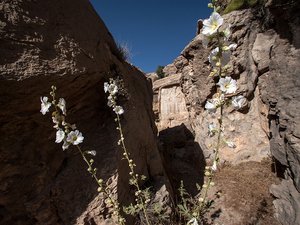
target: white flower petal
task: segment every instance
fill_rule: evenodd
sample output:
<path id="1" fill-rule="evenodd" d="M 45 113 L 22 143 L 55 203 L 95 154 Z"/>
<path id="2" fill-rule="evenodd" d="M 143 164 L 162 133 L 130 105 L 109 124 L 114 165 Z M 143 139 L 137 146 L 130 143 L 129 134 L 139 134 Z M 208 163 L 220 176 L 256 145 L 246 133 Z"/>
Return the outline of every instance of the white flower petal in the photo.
<path id="1" fill-rule="evenodd" d="M 78 144 L 83 142 L 84 136 L 83 138 L 82 133 L 77 130 L 73 131 L 72 131 L 68 134 L 67 139 L 66 141 L 73 144 L 74 145 L 78 145 Z"/>
<path id="2" fill-rule="evenodd" d="M 58 106 L 61 110 L 64 115 L 66 115 L 66 102 L 64 98 L 60 98 L 59 101 Z"/>
<path id="3" fill-rule="evenodd" d="M 246 101 L 246 100 L 243 95 L 238 95 L 240 96 L 233 96 L 232 99 L 232 105 L 237 109 L 241 108 L 242 106 Z"/>
<path id="4" fill-rule="evenodd" d="M 186 224 L 191 225 L 198 225 L 198 222 L 196 218 L 193 218 Z"/>
<path id="5" fill-rule="evenodd" d="M 216 112 L 217 107 L 216 106 L 216 105 L 208 101 L 207 101 L 205 105 L 205 109 L 209 110 L 208 111 L 208 113 L 212 113 Z"/>
<path id="6" fill-rule="evenodd" d="M 63 141 L 61 140 L 63 140 L 65 136 L 65 132 L 61 129 L 59 129 L 56 133 L 56 141 L 54 142 L 59 143 Z"/>

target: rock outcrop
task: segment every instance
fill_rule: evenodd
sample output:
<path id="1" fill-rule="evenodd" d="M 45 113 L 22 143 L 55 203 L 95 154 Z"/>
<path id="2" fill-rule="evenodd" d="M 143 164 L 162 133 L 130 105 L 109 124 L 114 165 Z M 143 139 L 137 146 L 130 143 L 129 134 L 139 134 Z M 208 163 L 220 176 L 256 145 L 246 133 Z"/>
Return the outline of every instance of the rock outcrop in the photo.
<path id="1" fill-rule="evenodd" d="M 223 145 L 219 154 L 221 162 L 229 162 L 234 164 L 250 161 L 260 161 L 271 154 L 275 159 L 277 168 L 285 171 L 282 175 L 282 184 L 278 186 L 274 185 L 271 189 L 272 194 L 278 198 L 275 202 L 277 219 L 284 224 L 298 224 L 300 183 L 300 137 L 299 133 L 300 109 L 300 98 L 299 94 L 300 88 L 299 78 L 300 72 L 299 68 L 300 56 L 299 44 L 300 26 L 299 5 L 293 1 L 270 0 L 264 5 L 257 5 L 253 8 L 236 11 L 223 15 L 224 20 L 223 29 L 230 21 L 232 33 L 230 43 L 237 43 L 237 50 L 232 53 L 229 73 L 233 78 L 238 80 L 238 89 L 236 95 L 241 94 L 248 99 L 248 106 L 242 111 L 234 111 L 232 105 L 225 110 L 225 117 L 223 121 L 225 128 L 223 139 L 234 141 L 237 145 L 235 151 Z M 175 60 L 173 65 L 166 66 L 176 72 L 165 78 L 180 76 L 180 85 L 188 113 L 188 121 L 194 131 L 196 141 L 202 150 L 205 158 L 209 160 L 213 154 L 213 149 L 208 146 L 216 140 L 207 137 L 208 128 L 207 123 L 217 120 L 217 116 L 208 114 L 204 107 L 206 101 L 210 99 L 217 92 L 217 87 L 209 75 L 212 69 L 208 60 L 209 51 L 216 47 L 215 43 L 209 44 L 209 50 L 205 50 L 202 46 L 202 34 L 196 36 L 182 52 L 180 57 Z"/>
<path id="2" fill-rule="evenodd" d="M 64 97 L 67 103 L 67 121 L 75 124 L 84 136 L 83 150 L 97 150 L 94 166 L 99 169 L 98 174 L 109 186 L 122 205 L 128 205 L 134 198 L 133 190 L 128 183 L 129 171 L 127 162 L 122 159 L 122 149 L 117 143 L 120 138 L 114 119 L 116 114 L 107 106 L 106 94 L 103 89 L 103 83 L 111 78 L 116 79 L 120 89 L 118 103 L 124 107 L 125 113 L 121 117 L 126 146 L 136 165 L 135 169 L 138 174 L 144 174 L 149 178 L 164 173 L 157 147 L 157 132 L 154 122 L 154 115 L 152 111 L 152 95 L 151 84 L 146 79 L 144 73 L 123 59 L 111 35 L 105 25 L 87 0 L 70 0 L 10 1 L 0 2 L 0 47 L 1 51 L 0 62 L 0 100 L 2 108 L 0 115 L 0 137 L 1 145 L 0 166 L 1 170 L 0 181 L 0 224 L 103 224 L 108 212 L 103 196 L 97 192 L 97 184 L 86 170 L 87 166 L 74 147 L 63 152 L 60 144 L 55 143 L 55 131 L 52 127 L 51 112 L 44 116 L 40 113 L 40 96 L 49 96 L 51 85 L 57 86 L 57 98 Z M 128 223 L 133 223 L 131 217 L 127 217 Z"/>

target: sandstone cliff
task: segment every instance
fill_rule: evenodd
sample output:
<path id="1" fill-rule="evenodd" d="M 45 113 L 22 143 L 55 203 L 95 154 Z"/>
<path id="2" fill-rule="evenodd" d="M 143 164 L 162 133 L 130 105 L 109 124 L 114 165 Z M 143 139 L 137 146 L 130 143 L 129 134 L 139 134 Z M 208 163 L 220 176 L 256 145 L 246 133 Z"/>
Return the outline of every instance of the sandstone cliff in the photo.
<path id="1" fill-rule="evenodd" d="M 124 133 L 126 145 L 136 165 L 136 172 L 151 177 L 162 174 L 163 170 L 156 144 L 157 133 L 152 110 L 152 95 L 151 84 L 146 80 L 144 73 L 123 59 L 111 35 L 105 25 L 87 0 L 66 0 L 14 1 L 6 0 L 0 2 L 0 47 L 1 51 L 0 62 L 0 103 L 2 107 L 0 119 L 1 146 L 0 151 L 0 224 L 44 224 L 102 224 L 107 214 L 106 203 L 97 191 L 97 185 L 88 172 L 85 163 L 74 147 L 63 152 L 60 144 L 54 143 L 55 135 L 50 114 L 43 116 L 40 112 L 40 96 L 48 96 L 52 85 L 57 86 L 57 96 L 66 98 L 67 104 L 67 118 L 69 122 L 74 123 L 84 136 L 83 150 L 96 150 L 95 165 L 99 170 L 99 176 L 108 183 L 122 205 L 128 205 L 135 197 L 128 183 L 129 169 L 126 161 L 122 160 L 122 148 L 116 144 L 120 138 L 114 120 L 115 114 L 107 105 L 106 95 L 103 90 L 103 83 L 111 78 L 117 79 L 121 88 L 119 102 L 124 107 L 125 112 L 121 119 L 124 126 Z M 132 218 L 127 218 L 130 224 Z"/>
<path id="2" fill-rule="evenodd" d="M 281 185 L 271 185 L 270 192 L 278 199 L 274 201 L 277 217 L 282 224 L 299 224 L 300 218 L 300 150 L 299 146 L 300 98 L 299 92 L 300 88 L 299 77 L 300 47 L 299 43 L 300 25 L 299 5 L 293 1 L 269 0 L 264 5 L 242 10 L 234 11 L 224 16 L 224 28 L 229 21 L 231 24 L 232 36 L 229 41 L 238 45 L 237 50 L 231 55 L 231 64 L 232 68 L 229 72 L 232 77 L 238 80 L 238 94 L 244 95 L 248 101 L 247 107 L 237 112 L 230 106 L 225 111 L 225 117 L 223 123 L 225 124 L 224 139 L 234 141 L 238 146 L 233 150 L 224 146 L 219 153 L 221 162 L 229 162 L 235 164 L 250 161 L 260 162 L 263 158 L 272 155 L 276 162 L 276 168 L 283 179 Z M 166 66 L 164 71 L 168 76 L 163 80 L 154 82 L 153 86 L 158 95 L 156 104 L 157 114 L 160 119 L 160 126 L 165 127 L 172 126 L 176 121 L 168 121 L 168 114 L 163 113 L 165 102 L 161 93 L 165 92 L 180 85 L 181 89 L 173 97 L 169 95 L 168 103 L 174 102 L 178 105 L 184 102 L 188 113 L 188 119 L 179 119 L 178 123 L 190 124 L 196 140 L 207 161 L 213 156 L 213 149 L 208 146 L 215 141 L 207 136 L 208 129 L 207 123 L 218 119 L 215 115 L 208 114 L 204 107 L 206 101 L 210 99 L 218 88 L 208 75 L 212 69 L 208 61 L 209 50 L 213 49 L 216 43 L 211 43 L 207 51 L 202 46 L 202 34 L 198 34 L 186 47 L 178 58 L 174 60 L 173 64 Z M 175 85 L 163 85 L 172 82 L 174 77 L 181 80 Z M 177 102 L 177 96 L 183 95 L 184 97 Z"/>

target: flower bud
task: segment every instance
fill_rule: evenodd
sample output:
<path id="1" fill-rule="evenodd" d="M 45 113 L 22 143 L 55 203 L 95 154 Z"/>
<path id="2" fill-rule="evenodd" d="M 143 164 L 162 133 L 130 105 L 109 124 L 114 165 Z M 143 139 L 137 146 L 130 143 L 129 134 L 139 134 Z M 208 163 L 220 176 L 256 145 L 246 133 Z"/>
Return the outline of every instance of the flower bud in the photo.
<path id="1" fill-rule="evenodd" d="M 205 184 L 202 185 L 203 188 L 207 188 L 207 185 Z"/>
<path id="2" fill-rule="evenodd" d="M 212 174 L 209 172 L 205 172 L 205 176 L 210 176 Z"/>
<path id="3" fill-rule="evenodd" d="M 203 198 L 199 198 L 199 202 L 203 202 L 205 200 Z"/>
<path id="4" fill-rule="evenodd" d="M 216 184 L 213 182 L 211 182 L 210 185 L 213 186 Z"/>
<path id="5" fill-rule="evenodd" d="M 103 191 L 103 188 L 102 187 L 98 187 L 97 191 L 99 192 Z"/>
<path id="6" fill-rule="evenodd" d="M 213 56 L 212 59 L 213 61 L 217 61 L 217 60 L 216 56 Z"/>
<path id="7" fill-rule="evenodd" d="M 92 158 L 90 161 L 91 165 L 94 161 Z"/>
<path id="8" fill-rule="evenodd" d="M 219 62 L 217 62 L 216 65 L 218 67 L 220 67 L 221 63 Z"/>
<path id="9" fill-rule="evenodd" d="M 197 217 L 197 213 L 195 211 L 193 214 L 194 217 Z"/>
<path id="10" fill-rule="evenodd" d="M 212 3 L 208 3 L 208 8 L 213 8 L 213 4 Z"/>
<path id="11" fill-rule="evenodd" d="M 232 67 L 230 65 L 226 65 L 224 68 L 226 69 L 230 69 Z"/>
<path id="12" fill-rule="evenodd" d="M 206 166 L 205 169 L 208 170 L 211 168 L 208 166 Z"/>
<path id="13" fill-rule="evenodd" d="M 99 182 L 100 184 L 103 183 L 103 179 L 100 179 Z"/>
<path id="14" fill-rule="evenodd" d="M 209 77 L 213 77 L 214 76 L 214 72 L 211 72 L 209 76 Z"/>
<path id="15" fill-rule="evenodd" d="M 219 12 L 220 8 L 220 7 L 219 5 L 216 9 L 216 12 Z"/>

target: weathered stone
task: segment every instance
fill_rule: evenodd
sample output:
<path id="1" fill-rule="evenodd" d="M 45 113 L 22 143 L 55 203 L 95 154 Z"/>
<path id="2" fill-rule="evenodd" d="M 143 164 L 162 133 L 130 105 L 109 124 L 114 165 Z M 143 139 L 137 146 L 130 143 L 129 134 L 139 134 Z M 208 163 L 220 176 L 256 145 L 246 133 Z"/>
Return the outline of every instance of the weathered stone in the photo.
<path id="1" fill-rule="evenodd" d="M 67 104 L 67 121 L 77 126 L 84 136 L 83 150 L 97 150 L 94 166 L 98 168 L 98 174 L 113 190 L 113 198 L 118 199 L 121 205 L 127 205 L 134 200 L 134 191 L 128 183 L 129 177 L 128 163 L 122 159 L 122 149 L 117 143 L 120 138 L 115 121 L 115 114 L 107 105 L 107 96 L 103 89 L 103 83 L 111 78 L 116 79 L 120 90 L 117 103 L 124 107 L 125 111 L 121 118 L 126 145 L 131 157 L 136 164 L 136 173 L 154 177 L 163 173 L 161 159 L 156 145 L 157 135 L 152 108 L 152 89 L 143 72 L 123 59 L 110 33 L 89 2 L 85 0 L 52 1 L 43 0 L 39 1 L 4 1 L 0 3 L 1 18 L 0 47 L 1 51 L 0 62 L 0 104 L 5 107 L 1 110 L 0 117 L 1 148 L 0 163 L 1 172 L 0 179 L 1 186 L 0 191 L 0 224 L 102 224 L 111 209 L 105 210 L 105 202 L 102 194 L 97 193 L 97 184 L 86 170 L 87 166 L 74 146 L 63 152 L 60 144 L 55 144 L 55 131 L 52 127 L 51 112 L 44 116 L 40 113 L 40 96 L 48 96 L 52 85 L 57 86 L 57 98 L 65 97 Z M 133 217 L 127 217 L 127 221 L 133 224 Z"/>

